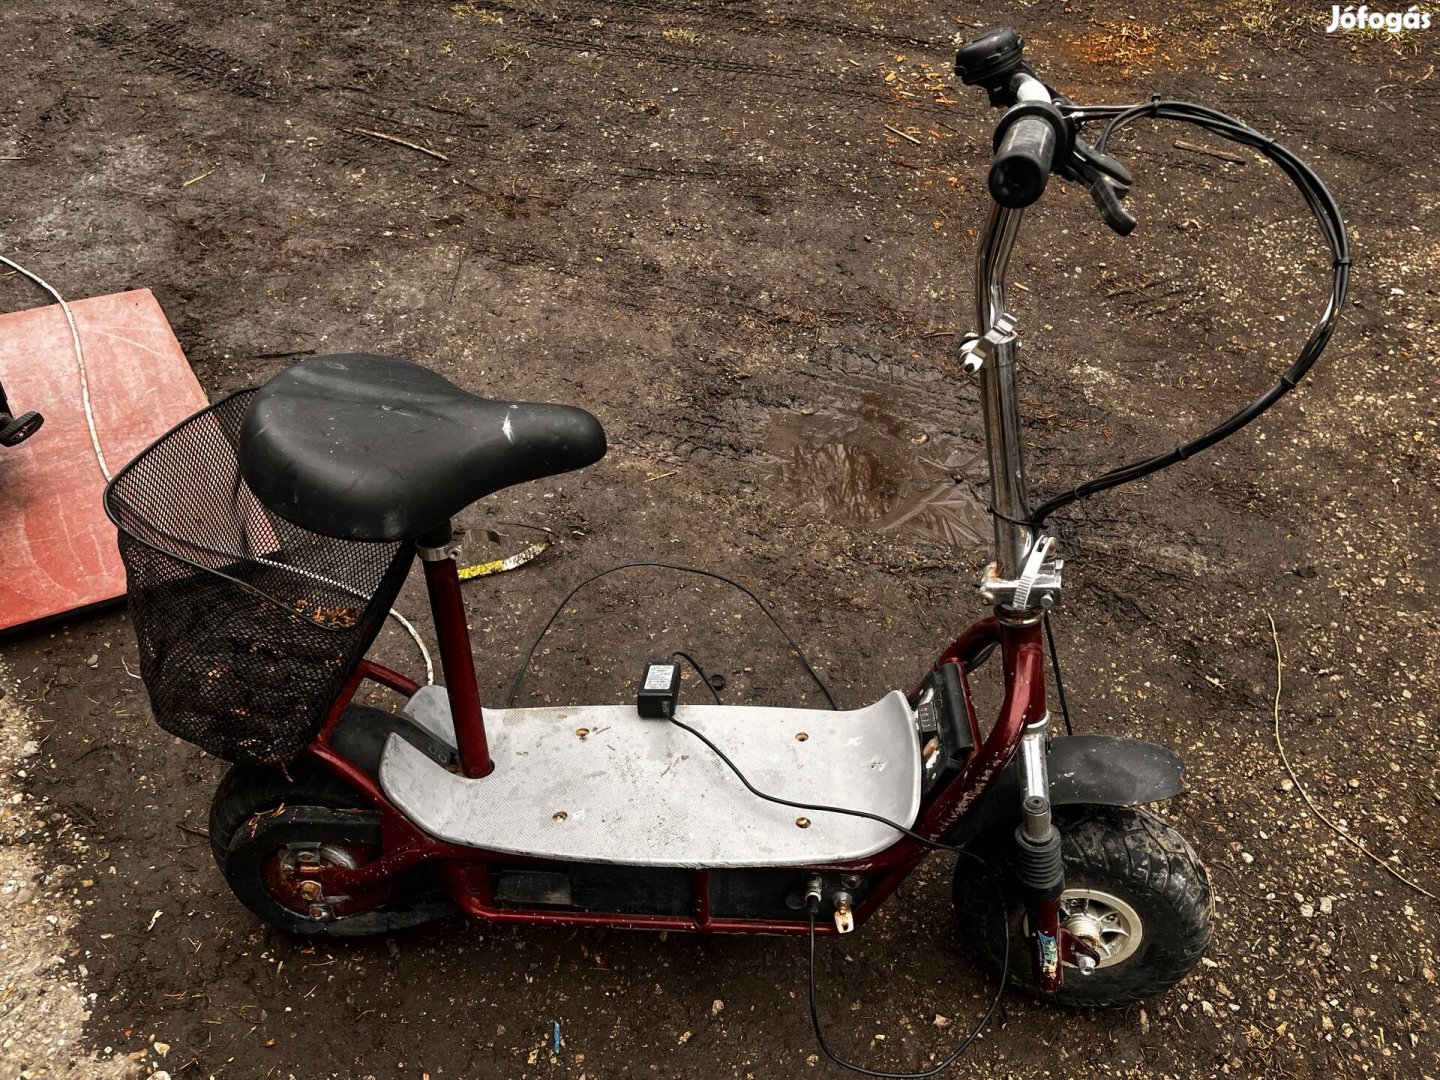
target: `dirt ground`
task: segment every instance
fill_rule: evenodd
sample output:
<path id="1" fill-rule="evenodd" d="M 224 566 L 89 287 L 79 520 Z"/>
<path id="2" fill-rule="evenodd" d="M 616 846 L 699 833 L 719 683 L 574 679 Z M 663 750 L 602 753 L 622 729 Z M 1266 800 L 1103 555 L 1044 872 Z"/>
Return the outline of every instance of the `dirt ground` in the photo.
<path id="1" fill-rule="evenodd" d="M 1285 776 L 1272 734 L 1273 614 L 1285 660 L 1280 729 L 1299 778 L 1320 807 L 1430 892 L 1440 891 L 1437 714 L 1437 286 L 1440 282 L 1437 29 L 1404 35 L 1324 33 L 1330 7 L 1247 0 L 1217 5 L 1019 4 L 658 0 L 414 3 L 8 0 L 0 25 L 3 248 L 74 297 L 152 287 L 211 396 L 258 381 L 312 352 L 364 350 L 412 357 L 481 394 L 583 404 L 604 420 L 612 450 L 596 468 L 506 492 L 469 511 L 465 524 L 517 541 L 510 521 L 553 528 L 559 541 L 539 564 L 468 586 L 485 701 L 502 696 L 521 652 L 571 582 L 625 558 L 667 558 L 731 574 L 764 593 L 850 707 L 907 685 L 978 611 L 973 585 L 987 554 L 978 398 L 953 357 L 970 320 L 970 270 L 994 114 L 949 75 L 953 36 L 1012 21 L 1046 79 L 1080 101 L 1142 100 L 1153 92 L 1210 103 L 1279 136 L 1323 173 L 1348 217 L 1355 249 L 1354 287 L 1333 347 L 1301 391 L 1226 445 L 1141 485 L 1091 500 L 1058 521 L 1068 588 L 1057 623 L 1077 729 L 1148 737 L 1186 757 L 1189 789 L 1162 810 L 1202 851 L 1217 890 L 1216 946 L 1189 981 L 1141 1008 L 1073 1013 L 1011 997 L 957 1076 L 1437 1076 L 1437 907 L 1322 826 Z M 184 1077 L 801 1077 L 825 1072 L 809 1029 L 801 942 L 451 924 L 361 946 L 315 947 L 265 928 L 227 893 L 202 836 L 219 764 L 152 725 L 126 617 L 115 609 L 0 641 L 6 727 L 3 916 L 10 944 L 0 994 L 5 1075 L 93 1076 L 103 1068 Z M 1191 130 L 1137 128 L 1114 145 L 1136 175 L 1134 236 L 1110 236 L 1080 192 L 1057 186 L 1029 219 L 1014 264 L 1033 486 L 1048 493 L 1148 448 L 1168 447 L 1267 386 L 1307 335 L 1326 288 L 1327 260 L 1304 208 L 1272 168 L 1172 145 L 1215 143 Z M 542 649 L 524 700 L 626 700 L 640 659 L 684 647 L 728 678 L 727 700 L 781 704 L 817 700 L 770 630 L 722 586 L 626 573 L 580 594 Z M 836 1047 L 876 1068 L 917 1068 L 942 1056 L 979 1013 L 991 988 L 959 952 L 949 910 L 949 861 L 934 857 L 862 932 L 822 951 L 822 1006 Z M 414 644 L 390 626 L 375 647 L 382 661 L 414 669 Z M 14 276 L 0 279 L 5 310 L 41 302 Z M 424 594 L 411 582 L 399 608 L 418 618 Z"/>

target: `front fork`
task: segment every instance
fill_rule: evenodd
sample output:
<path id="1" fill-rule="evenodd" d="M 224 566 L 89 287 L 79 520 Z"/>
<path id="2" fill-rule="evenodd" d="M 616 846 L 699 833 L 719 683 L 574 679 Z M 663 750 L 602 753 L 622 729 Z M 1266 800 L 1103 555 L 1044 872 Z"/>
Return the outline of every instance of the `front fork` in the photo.
<path id="1" fill-rule="evenodd" d="M 1069 962 L 1085 976 L 1094 971 L 1100 957 L 1097 941 L 1071 934 L 1062 923 L 1061 897 L 1066 889 L 1060 835 L 1052 820 L 1047 767 L 1049 717 L 1047 713 L 1025 727 L 1019 746 L 1022 769 L 1021 822 L 1015 833 L 1017 847 L 1016 870 L 1025 898 L 1034 971 L 1039 989 L 1044 993 L 1055 993 L 1064 987 L 1062 962 Z"/>
<path id="2" fill-rule="evenodd" d="M 1048 771 L 1049 719 L 1045 698 L 1043 649 L 1039 614 L 1015 611 L 1001 605 L 994 618 L 973 625 L 937 661 L 936 668 L 951 662 L 959 668 L 966 712 L 977 744 L 961 776 L 955 782 L 963 794 L 938 817 L 927 818 L 924 825 L 937 834 L 946 835 L 987 790 L 994 777 L 1017 757 L 1021 776 L 1021 823 L 1015 833 L 1014 870 L 1021 885 L 1037 983 L 1042 992 L 1054 993 L 1063 988 L 1063 965 L 1068 963 L 1085 975 L 1094 970 L 1100 958 L 1099 941 L 1083 939 L 1066 930 L 1061 903 L 1065 885 L 1060 833 L 1052 822 Z M 998 643 L 1004 658 L 1005 699 L 993 729 L 983 739 L 969 686 L 969 674 Z"/>

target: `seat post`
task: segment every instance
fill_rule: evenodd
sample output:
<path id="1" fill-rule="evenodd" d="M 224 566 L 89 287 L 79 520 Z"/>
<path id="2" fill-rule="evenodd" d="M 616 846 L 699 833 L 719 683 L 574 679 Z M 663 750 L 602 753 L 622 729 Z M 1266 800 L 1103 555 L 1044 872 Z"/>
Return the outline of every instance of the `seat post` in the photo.
<path id="1" fill-rule="evenodd" d="M 449 521 L 416 540 L 417 552 L 424 565 L 425 577 L 438 639 L 442 666 L 461 767 L 465 776 L 474 778 L 487 775 L 493 768 L 488 749 L 474 663 L 457 566 L 459 546 L 455 541 Z"/>

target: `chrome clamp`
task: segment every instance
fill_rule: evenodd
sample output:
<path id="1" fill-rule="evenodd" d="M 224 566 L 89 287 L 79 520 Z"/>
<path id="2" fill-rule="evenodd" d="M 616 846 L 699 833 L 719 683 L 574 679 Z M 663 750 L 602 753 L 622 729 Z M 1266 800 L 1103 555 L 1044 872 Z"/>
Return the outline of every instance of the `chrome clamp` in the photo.
<path id="1" fill-rule="evenodd" d="M 1002 312 L 996 318 L 994 323 L 983 336 L 972 333 L 966 335 L 960 346 L 962 368 L 967 372 L 973 374 L 978 373 L 986 363 L 992 361 L 998 347 L 1016 341 L 1016 318 L 1007 312 Z"/>
<path id="2" fill-rule="evenodd" d="M 1059 601 L 1062 585 L 1063 560 L 1054 557 L 1055 538 L 1040 533 L 1032 544 L 1018 578 L 1009 580 L 1000 578 L 996 562 L 989 564 L 984 571 L 980 585 L 982 603 L 1019 610 L 1050 609 Z"/>
<path id="3" fill-rule="evenodd" d="M 464 532 L 453 536 L 444 544 L 437 546 L 426 546 L 416 543 L 416 550 L 421 562 L 438 562 L 450 559 L 458 561 L 462 552 Z"/>

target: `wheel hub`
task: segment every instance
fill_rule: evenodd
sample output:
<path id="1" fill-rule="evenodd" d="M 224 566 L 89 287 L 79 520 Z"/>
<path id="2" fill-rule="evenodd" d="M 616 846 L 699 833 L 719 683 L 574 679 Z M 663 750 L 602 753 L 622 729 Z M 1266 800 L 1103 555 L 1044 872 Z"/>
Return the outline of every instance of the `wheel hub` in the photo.
<path id="1" fill-rule="evenodd" d="M 291 910 L 317 919 L 341 916 L 368 909 L 383 901 L 390 891 L 385 887 L 360 894 L 325 895 L 319 881 L 296 875 L 298 866 L 321 866 L 354 869 L 373 859 L 374 853 L 363 845 L 323 843 L 318 845 L 283 849 L 270 856 L 265 868 L 265 880 L 271 894 L 283 905 Z"/>
<path id="2" fill-rule="evenodd" d="M 1091 970 L 1098 970 L 1123 962 L 1137 951 L 1143 939 L 1143 923 L 1137 911 L 1124 899 L 1103 890 L 1077 887 L 1065 889 L 1060 898 L 1061 923 L 1066 932 L 1092 946 L 1100 956 Z"/>

